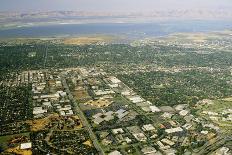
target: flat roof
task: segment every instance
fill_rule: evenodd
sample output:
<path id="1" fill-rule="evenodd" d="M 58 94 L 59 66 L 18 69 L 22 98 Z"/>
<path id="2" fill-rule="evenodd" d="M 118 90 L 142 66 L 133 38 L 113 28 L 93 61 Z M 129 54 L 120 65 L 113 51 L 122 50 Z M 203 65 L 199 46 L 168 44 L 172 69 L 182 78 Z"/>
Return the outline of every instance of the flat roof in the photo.
<path id="1" fill-rule="evenodd" d="M 24 143 L 20 144 L 20 149 L 30 149 L 32 147 L 32 143 L 30 142 L 26 143 Z"/>

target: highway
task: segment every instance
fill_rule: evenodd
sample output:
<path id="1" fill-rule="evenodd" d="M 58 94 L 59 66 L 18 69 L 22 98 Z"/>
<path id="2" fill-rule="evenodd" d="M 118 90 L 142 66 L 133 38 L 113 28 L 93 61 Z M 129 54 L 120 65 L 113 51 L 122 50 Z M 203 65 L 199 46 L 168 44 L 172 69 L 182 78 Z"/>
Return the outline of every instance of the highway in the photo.
<path id="1" fill-rule="evenodd" d="M 92 139 L 93 144 L 98 151 L 100 155 L 105 155 L 105 154 L 98 141 L 96 136 L 92 130 L 91 126 L 88 121 L 84 114 L 77 103 L 72 94 L 70 91 L 65 78 L 63 73 L 61 76 L 61 78 L 63 86 L 65 89 L 66 93 L 67 93 L 69 98 L 72 103 L 75 110 L 75 113 L 79 116 L 81 121 L 84 128 L 85 129 L 88 131 L 91 141 Z"/>
<path id="2" fill-rule="evenodd" d="M 211 153 L 221 147 L 227 142 L 232 140 L 232 137 L 230 136 L 218 136 L 215 141 L 215 143 L 211 144 L 207 142 L 199 151 L 194 153 L 194 154 L 198 155 L 196 154 L 200 154 L 204 155 L 202 154 L 207 154 Z"/>

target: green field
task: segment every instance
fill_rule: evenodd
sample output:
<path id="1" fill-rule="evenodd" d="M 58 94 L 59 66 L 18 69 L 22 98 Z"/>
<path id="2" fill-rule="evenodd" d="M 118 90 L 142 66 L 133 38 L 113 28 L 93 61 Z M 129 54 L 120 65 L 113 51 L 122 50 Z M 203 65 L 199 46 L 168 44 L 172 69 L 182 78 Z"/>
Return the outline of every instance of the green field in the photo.
<path id="1" fill-rule="evenodd" d="M 222 131 L 223 133 L 227 133 L 230 134 L 232 130 L 232 122 L 230 121 L 223 121 L 221 118 L 223 117 L 227 117 L 227 116 L 222 114 L 223 111 L 228 109 L 232 107 L 232 102 L 230 101 L 216 100 L 215 99 L 214 104 L 200 106 L 198 111 L 198 115 L 199 115 L 209 120 L 210 120 L 210 115 L 208 115 L 202 114 L 202 111 L 206 111 L 215 112 L 219 114 L 219 116 L 216 116 L 220 118 L 221 119 L 217 120 L 219 121 L 213 120 L 214 123 L 218 124 L 218 125 Z"/>

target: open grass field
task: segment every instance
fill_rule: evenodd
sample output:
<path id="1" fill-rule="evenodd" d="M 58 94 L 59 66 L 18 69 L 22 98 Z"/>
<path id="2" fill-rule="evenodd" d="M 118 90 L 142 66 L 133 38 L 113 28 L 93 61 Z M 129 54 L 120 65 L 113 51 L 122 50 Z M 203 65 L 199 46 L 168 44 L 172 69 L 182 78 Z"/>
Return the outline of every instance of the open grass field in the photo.
<path id="1" fill-rule="evenodd" d="M 212 120 L 213 122 L 217 124 L 224 133 L 231 133 L 232 129 L 232 122 L 228 120 L 224 120 L 221 118 L 226 117 L 223 114 L 224 111 L 229 109 L 232 108 L 232 103 L 231 98 L 225 98 L 227 99 L 215 100 L 214 99 L 213 104 L 208 105 L 204 105 L 199 109 L 198 114 L 199 115 L 210 120 L 210 117 L 212 116 L 208 115 L 202 114 L 202 111 L 206 111 L 218 113 L 218 116 L 215 116 L 219 119 L 217 120 Z"/>
<path id="2" fill-rule="evenodd" d="M 222 111 L 228 109 L 228 108 L 232 108 L 232 101 L 228 101 L 228 99 L 225 100 L 225 99 L 221 100 L 216 100 L 215 99 L 214 104 L 210 105 L 207 105 L 203 107 L 203 111 L 204 110 L 215 112 L 221 113 Z"/>
<path id="3" fill-rule="evenodd" d="M 223 101 L 227 101 L 232 102 L 232 97 L 230 97 L 222 99 Z"/>

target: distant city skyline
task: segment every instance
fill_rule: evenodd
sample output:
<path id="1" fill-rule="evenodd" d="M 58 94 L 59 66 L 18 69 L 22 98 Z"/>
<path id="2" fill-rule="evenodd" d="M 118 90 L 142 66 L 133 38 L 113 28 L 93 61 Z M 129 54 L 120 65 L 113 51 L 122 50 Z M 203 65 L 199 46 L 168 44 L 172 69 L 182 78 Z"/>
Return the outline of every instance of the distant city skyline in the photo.
<path id="1" fill-rule="evenodd" d="M 146 12 L 158 10 L 186 9 L 206 9 L 221 10 L 228 9 L 226 10 L 232 9 L 232 0 L 39 0 L 35 1 L 29 0 L 1 0 L 0 11 L 11 11 L 9 12 L 18 11 L 26 12 L 31 11 L 76 11 L 109 12 Z"/>

